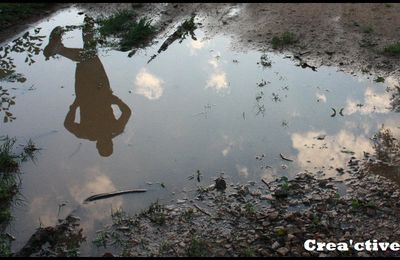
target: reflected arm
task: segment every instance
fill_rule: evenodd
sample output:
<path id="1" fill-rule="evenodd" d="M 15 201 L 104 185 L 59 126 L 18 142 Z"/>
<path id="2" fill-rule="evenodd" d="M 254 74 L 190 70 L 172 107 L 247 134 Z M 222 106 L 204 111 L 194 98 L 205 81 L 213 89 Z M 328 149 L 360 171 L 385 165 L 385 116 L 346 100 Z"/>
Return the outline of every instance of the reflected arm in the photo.
<path id="1" fill-rule="evenodd" d="M 70 107 L 70 109 L 67 114 L 64 123 L 64 127 L 69 131 L 75 135 L 76 137 L 80 138 L 79 129 L 80 124 L 74 122 L 75 120 L 76 109 L 79 108 L 75 100 L 74 102 Z"/>
<path id="2" fill-rule="evenodd" d="M 114 134 L 114 136 L 118 135 L 122 133 L 131 115 L 131 111 L 129 107 L 120 99 L 117 97 L 113 95 L 113 97 L 112 104 L 116 104 L 121 111 L 121 115 L 119 119 L 117 121 L 116 128 Z"/>

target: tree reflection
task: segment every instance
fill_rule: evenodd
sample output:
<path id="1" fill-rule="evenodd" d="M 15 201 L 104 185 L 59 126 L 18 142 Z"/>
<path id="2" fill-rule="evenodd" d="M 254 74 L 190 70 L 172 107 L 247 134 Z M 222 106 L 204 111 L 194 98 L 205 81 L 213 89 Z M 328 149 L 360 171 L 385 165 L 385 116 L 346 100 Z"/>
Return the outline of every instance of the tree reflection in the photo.
<path id="1" fill-rule="evenodd" d="M 16 66 L 14 62 L 14 55 L 17 53 L 26 55 L 25 56 L 24 62 L 28 64 L 29 66 L 35 63 L 34 56 L 38 55 L 41 51 L 42 39 L 46 37 L 38 35 L 41 29 L 42 28 L 35 28 L 33 36 L 30 32 L 26 32 L 23 36 L 19 37 L 8 44 L 4 46 L 0 47 L 0 81 L 13 82 L 18 82 L 22 83 L 26 81 L 25 75 L 17 72 Z M 8 89 L 6 89 L 2 86 L 0 86 L 0 113 L 4 113 L 3 121 L 4 123 L 11 122 L 16 119 L 10 110 L 11 106 L 15 105 L 15 96 L 11 97 Z"/>
<path id="2" fill-rule="evenodd" d="M 35 61 L 33 57 L 39 54 L 41 51 L 42 40 L 45 36 L 38 35 L 41 29 L 42 28 L 35 28 L 33 36 L 30 32 L 26 32 L 23 36 L 19 37 L 11 42 L 5 46 L 0 47 L 0 81 L 19 82 L 25 82 L 26 78 L 21 74 L 16 72 L 16 66 L 14 63 L 14 59 L 12 56 L 16 53 L 25 54 L 24 62 L 28 64 L 28 65 L 32 65 Z"/>
<path id="3" fill-rule="evenodd" d="M 375 153 L 366 163 L 366 173 L 372 173 L 376 174 L 381 175 L 396 182 L 396 183 L 400 184 L 400 140 L 394 137 L 390 129 L 386 128 L 382 127 L 373 139 L 374 143 L 374 147 Z"/>
<path id="4" fill-rule="evenodd" d="M 392 93 L 391 102 L 391 109 L 395 112 L 400 112 L 400 87 L 396 86 Z"/>

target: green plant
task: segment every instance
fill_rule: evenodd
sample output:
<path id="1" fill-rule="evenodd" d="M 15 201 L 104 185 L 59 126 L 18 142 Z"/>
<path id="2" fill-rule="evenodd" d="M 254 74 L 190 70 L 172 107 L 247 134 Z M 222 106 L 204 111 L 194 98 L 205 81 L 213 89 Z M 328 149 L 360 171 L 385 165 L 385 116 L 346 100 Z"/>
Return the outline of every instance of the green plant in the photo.
<path id="1" fill-rule="evenodd" d="M 194 212 L 193 208 L 189 208 L 185 210 L 182 215 L 184 219 L 189 219 L 193 218 L 194 214 Z"/>
<path id="2" fill-rule="evenodd" d="M 10 239 L 7 235 L 3 234 L 0 234 L 0 257 L 11 257 L 13 255 L 11 249 L 11 243 Z"/>
<path id="3" fill-rule="evenodd" d="M 10 138 L 7 136 L 0 141 L 4 141 L 3 142 L 0 147 L 0 172 L 6 173 L 18 171 L 19 167 L 18 160 L 18 156 L 13 153 L 13 147 L 16 141 L 16 139 L 14 138 Z"/>
<path id="4" fill-rule="evenodd" d="M 279 36 L 274 36 L 272 39 L 272 47 L 273 49 L 282 48 L 288 45 L 290 45 L 298 42 L 297 38 L 295 34 L 290 32 L 285 32 Z"/>
<path id="5" fill-rule="evenodd" d="M 187 255 L 190 257 L 203 257 L 207 255 L 208 250 L 207 246 L 207 242 L 204 240 L 198 239 L 193 237 L 188 248 L 187 249 Z"/>
<path id="6" fill-rule="evenodd" d="M 396 43 L 394 43 L 389 45 L 384 48 L 384 53 L 386 53 L 392 55 L 400 55 L 400 42 Z"/>
<path id="7" fill-rule="evenodd" d="M 103 231 L 98 232 L 96 238 L 91 242 L 94 244 L 98 247 L 102 247 L 106 248 L 107 244 L 107 241 L 109 236 L 107 232 L 102 230 Z"/>
<path id="8" fill-rule="evenodd" d="M 252 257 L 256 256 L 255 252 L 252 248 L 248 247 L 247 248 L 243 250 L 243 256 L 248 257 Z"/>
<path id="9" fill-rule="evenodd" d="M 361 201 L 357 199 L 352 199 L 351 204 L 352 208 L 355 209 L 359 209 L 362 205 L 362 201 Z"/>
<path id="10" fill-rule="evenodd" d="M 315 227 L 319 225 L 320 225 L 320 218 L 315 214 L 314 213 L 312 221 L 312 225 Z"/>
<path id="11" fill-rule="evenodd" d="M 374 80 L 379 83 L 382 83 L 386 80 L 382 77 L 379 76 Z"/>
<path id="12" fill-rule="evenodd" d="M 149 208 L 145 211 L 140 214 L 150 219 L 150 221 L 156 224 L 161 225 L 165 224 L 166 218 L 165 209 L 163 205 L 159 204 L 159 202 L 157 201 L 153 203 L 152 203 Z"/>
<path id="13" fill-rule="evenodd" d="M 125 30 L 129 29 L 129 26 L 134 19 L 135 15 L 133 11 L 123 10 L 124 11 L 119 11 L 112 15 L 107 18 L 103 18 L 103 17 L 98 19 L 97 22 L 100 25 L 99 32 L 104 35 L 112 35 L 114 34 L 121 33 Z"/>
<path id="14" fill-rule="evenodd" d="M 276 235 L 281 237 L 286 235 L 287 234 L 287 230 L 283 228 L 278 228 L 280 229 L 276 230 Z"/>
<path id="15" fill-rule="evenodd" d="M 255 214 L 256 212 L 256 208 L 250 203 L 246 203 L 244 209 L 245 207 L 245 210 L 246 214 L 251 215 Z"/>
<path id="16" fill-rule="evenodd" d="M 141 18 L 138 23 L 133 23 L 129 29 L 127 34 L 122 38 L 121 43 L 121 49 L 122 51 L 126 51 L 132 48 L 132 46 L 138 46 L 144 43 L 154 34 L 155 30 L 153 26 L 151 25 L 151 21 L 147 20 L 147 18 Z"/>
<path id="17" fill-rule="evenodd" d="M 120 38 L 119 47 L 121 51 L 127 51 L 133 48 L 142 46 L 154 35 L 155 31 L 155 27 L 151 25 L 151 20 L 145 17 L 138 20 L 136 20 L 136 14 L 131 10 L 123 10 L 116 13 L 106 18 L 103 17 L 97 20 L 97 22 L 100 26 L 98 30 L 102 36 L 114 36 Z"/>

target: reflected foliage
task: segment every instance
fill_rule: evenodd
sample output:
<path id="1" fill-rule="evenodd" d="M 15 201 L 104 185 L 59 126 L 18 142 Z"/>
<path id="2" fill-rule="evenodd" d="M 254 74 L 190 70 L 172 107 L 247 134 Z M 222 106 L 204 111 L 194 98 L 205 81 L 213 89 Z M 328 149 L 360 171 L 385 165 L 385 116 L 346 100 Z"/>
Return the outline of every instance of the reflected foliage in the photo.
<path id="1" fill-rule="evenodd" d="M 395 182 L 400 186 L 400 140 L 394 137 L 392 132 L 388 129 L 385 129 L 383 125 L 379 132 L 373 137 L 375 154 L 372 156 L 365 154 L 368 158 L 365 163 L 365 174 L 377 174 L 385 177 Z"/>
<path id="2" fill-rule="evenodd" d="M 165 40 L 161 46 L 158 51 L 158 54 L 159 54 L 164 51 L 166 51 L 169 46 L 177 40 L 179 40 L 179 43 L 183 43 L 182 42 L 186 37 L 190 35 L 192 39 L 196 41 L 197 39 L 194 32 L 197 28 L 197 26 L 195 22 L 194 23 L 195 15 L 192 16 L 192 17 L 186 20 L 180 25 L 177 27 L 176 31 L 172 34 Z M 148 62 L 149 63 L 158 55 L 154 54 L 150 59 Z"/>
<path id="3" fill-rule="evenodd" d="M 30 140 L 26 146 L 18 153 L 15 150 L 16 138 L 0 137 L 0 215 L 0 257 L 12 256 L 11 247 L 11 242 L 14 238 L 5 232 L 5 230 L 12 218 L 11 210 L 14 203 L 21 199 L 18 198 L 21 181 L 19 177 L 19 165 L 29 158 L 33 159 L 35 151 L 38 150 L 33 142 Z"/>
<path id="4" fill-rule="evenodd" d="M 400 141 L 394 137 L 390 129 L 386 129 L 382 126 L 379 132 L 373 137 L 374 143 L 374 148 L 376 155 L 377 159 L 385 163 L 390 164 L 395 164 L 400 166 Z"/>
<path id="5" fill-rule="evenodd" d="M 9 111 L 11 106 L 15 105 L 15 96 L 10 97 L 10 94 L 9 94 L 7 89 L 2 89 L 4 88 L 0 86 L 0 116 L 2 112 L 3 113 L 4 113 L 3 121 L 4 123 L 11 122 L 16 119 L 10 111 Z"/>
<path id="6" fill-rule="evenodd" d="M 36 28 L 33 34 L 26 32 L 23 36 L 19 37 L 8 44 L 4 46 L 0 47 L 0 80 L 4 81 L 13 82 L 25 82 L 26 78 L 21 74 L 16 72 L 16 66 L 14 62 L 13 54 L 17 53 L 25 55 L 24 61 L 29 65 L 35 64 L 34 56 L 38 55 L 41 51 L 41 47 L 44 36 L 38 35 L 41 29 L 42 28 Z"/>
<path id="7" fill-rule="evenodd" d="M 97 41 L 104 46 L 116 47 L 118 49 L 122 51 L 131 51 L 130 56 L 132 56 L 135 52 L 136 48 L 144 47 L 152 38 L 156 31 L 155 27 L 151 25 L 151 21 L 146 17 L 139 19 L 133 11 L 127 10 L 122 10 L 108 17 L 102 17 L 96 20 L 98 27 Z M 117 42 L 112 41 L 108 36 L 118 38 Z"/>
<path id="8" fill-rule="evenodd" d="M 24 55 L 24 62 L 28 64 L 29 66 L 35 63 L 34 56 L 38 55 L 41 51 L 42 39 L 46 37 L 38 35 L 41 29 L 42 28 L 36 28 L 33 33 L 27 32 L 22 36 L 16 39 L 4 46 L 0 47 L 0 81 L 25 83 L 26 79 L 24 75 L 17 72 L 17 68 L 14 62 L 14 54 Z M 13 122 L 16 118 L 10 110 L 11 106 L 15 105 L 15 96 L 11 96 L 8 89 L 6 89 L 2 86 L 0 86 L 0 114 L 3 118 L 3 123 Z"/>
<path id="9" fill-rule="evenodd" d="M 400 87 L 396 86 L 392 93 L 391 100 L 391 109 L 395 112 L 400 112 Z"/>
<path id="10" fill-rule="evenodd" d="M 59 220 L 59 224 L 55 226 L 51 226 L 43 228 L 41 227 L 33 234 L 26 244 L 16 255 L 18 257 L 44 256 L 45 257 L 74 257 L 79 256 L 79 251 L 81 243 L 86 240 L 82 233 L 83 229 L 79 227 L 79 218 L 70 215 L 64 220 Z"/>

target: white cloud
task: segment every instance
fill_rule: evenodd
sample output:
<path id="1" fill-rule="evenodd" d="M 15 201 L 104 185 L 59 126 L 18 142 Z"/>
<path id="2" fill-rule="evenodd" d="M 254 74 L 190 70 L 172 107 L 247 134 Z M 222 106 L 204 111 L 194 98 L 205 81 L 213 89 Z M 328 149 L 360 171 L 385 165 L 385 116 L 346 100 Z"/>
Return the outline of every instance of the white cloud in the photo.
<path id="1" fill-rule="evenodd" d="M 325 95 L 326 94 L 322 94 L 316 93 L 317 100 L 319 100 L 325 103 L 326 103 L 327 99 Z"/>
<path id="2" fill-rule="evenodd" d="M 162 96 L 163 92 L 163 81 L 153 74 L 150 73 L 144 68 L 143 67 L 137 75 L 135 80 L 135 84 L 137 87 L 135 93 L 142 95 L 147 98 L 151 100 L 156 100 L 160 98 Z"/>
<path id="3" fill-rule="evenodd" d="M 206 88 L 211 88 L 219 92 L 226 90 L 228 90 L 228 84 L 226 74 L 225 72 L 218 72 L 212 74 L 207 82 Z"/>
<path id="4" fill-rule="evenodd" d="M 311 170 L 315 167 L 320 168 L 324 167 L 327 168 L 332 167 L 337 168 L 339 167 L 344 168 L 346 161 L 352 155 L 342 152 L 349 150 L 354 152 L 354 156 L 361 158 L 364 151 L 371 153 L 373 152 L 372 144 L 368 138 L 363 135 L 355 135 L 347 130 L 342 130 L 334 136 L 326 136 L 324 140 L 318 140 L 314 137 L 327 134 L 323 131 L 311 131 L 304 133 L 294 133 L 291 137 L 293 147 L 298 150 L 297 161 L 300 167 L 304 169 Z"/>
<path id="5" fill-rule="evenodd" d="M 241 176 L 247 178 L 249 175 L 248 168 L 244 166 L 238 165 L 236 165 L 236 168 L 238 172 L 239 176 Z"/>
<path id="6" fill-rule="evenodd" d="M 350 98 L 348 98 L 346 102 L 346 106 L 345 110 L 346 114 L 351 114 L 359 112 L 361 114 L 369 114 L 373 112 L 378 113 L 389 113 L 389 105 L 391 101 L 390 98 L 390 93 L 386 92 L 382 93 L 376 93 L 370 86 L 365 90 L 364 97 L 364 102 Z M 357 104 L 361 104 L 361 107 L 357 106 Z"/>

